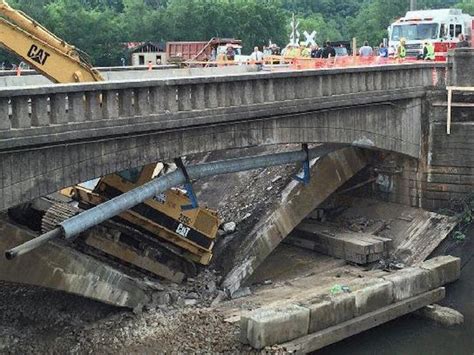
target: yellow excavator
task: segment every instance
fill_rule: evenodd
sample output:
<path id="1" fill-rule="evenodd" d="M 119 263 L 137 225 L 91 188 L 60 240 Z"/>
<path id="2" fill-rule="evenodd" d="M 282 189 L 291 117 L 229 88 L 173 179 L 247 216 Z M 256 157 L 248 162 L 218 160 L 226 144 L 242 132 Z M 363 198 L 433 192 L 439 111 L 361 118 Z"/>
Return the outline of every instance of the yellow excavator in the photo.
<path id="1" fill-rule="evenodd" d="M 116 262 L 124 263 L 151 274 L 178 282 L 195 270 L 195 264 L 208 265 L 212 257 L 212 251 L 220 222 L 217 212 L 198 206 L 191 184 L 187 184 L 186 192 L 176 189 L 172 189 L 121 214 L 113 221 L 109 221 L 102 229 L 94 228 L 76 241 L 77 247 L 93 254 L 98 251 L 101 258 L 109 257 Z M 85 54 L 56 36 L 24 13 L 10 7 L 6 2 L 2 1 L 0 7 L 0 42 L 7 49 L 20 57 L 31 66 L 54 82 L 59 83 L 91 82 L 104 80 L 98 71 L 92 68 Z M 42 217 L 41 227 L 43 232 L 53 229 L 65 219 L 123 193 L 142 185 L 160 174 L 164 168 L 164 164 L 156 163 L 101 177 L 92 184 L 82 184 L 61 190 L 61 198 L 53 196 L 42 198 L 50 204 L 35 204 L 43 206 L 33 214 Z M 178 168 L 184 169 L 182 162 L 179 158 L 177 162 Z M 18 216 L 14 209 L 10 216 Z"/>

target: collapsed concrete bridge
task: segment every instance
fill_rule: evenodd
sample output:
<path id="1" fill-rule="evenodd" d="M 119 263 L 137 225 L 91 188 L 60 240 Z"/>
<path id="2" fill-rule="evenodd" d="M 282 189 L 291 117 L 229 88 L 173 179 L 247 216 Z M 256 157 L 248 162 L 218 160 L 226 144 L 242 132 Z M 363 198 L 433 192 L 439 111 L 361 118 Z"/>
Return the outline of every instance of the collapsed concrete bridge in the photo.
<path id="1" fill-rule="evenodd" d="M 451 136 L 446 137 L 444 115 L 445 77 L 451 75 L 455 81 L 456 65 L 422 63 L 367 68 L 293 72 L 238 74 L 233 75 L 79 85 L 64 85 L 0 90 L 0 110 L 3 114 L 0 124 L 1 209 L 45 195 L 67 186 L 99 176 L 152 162 L 189 154 L 273 144 L 306 143 L 351 145 L 359 148 L 346 148 L 320 160 L 313 168 L 314 182 L 308 187 L 303 187 L 306 198 L 301 200 L 302 187 L 291 186 L 282 207 L 272 212 L 255 227 L 256 238 L 248 246 L 246 260 L 229 274 L 224 286 L 234 292 L 241 284 L 297 224 L 332 192 L 364 167 L 368 161 L 361 147 L 394 154 L 402 168 L 400 174 L 393 176 L 391 199 L 411 205 L 432 208 L 442 205 L 446 200 L 472 188 L 472 158 L 454 153 L 460 149 L 472 150 L 466 138 L 473 134 L 469 113 L 463 122 L 453 120 Z M 462 58 L 472 56 L 472 52 L 460 52 Z M 330 185 L 320 191 L 321 181 Z M 68 284 L 58 278 L 60 286 Z"/>

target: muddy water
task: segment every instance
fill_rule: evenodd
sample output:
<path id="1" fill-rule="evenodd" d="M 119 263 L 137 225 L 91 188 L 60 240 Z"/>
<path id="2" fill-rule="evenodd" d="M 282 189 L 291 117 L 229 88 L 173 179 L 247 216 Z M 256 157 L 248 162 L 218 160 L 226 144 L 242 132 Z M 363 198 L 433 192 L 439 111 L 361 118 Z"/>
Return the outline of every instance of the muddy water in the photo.
<path id="1" fill-rule="evenodd" d="M 322 354 L 326 355 L 383 354 L 401 354 L 405 355 L 444 354 L 455 355 L 474 354 L 474 225 L 464 245 L 449 249 L 449 254 L 461 256 L 463 264 L 461 279 L 447 287 L 447 297 L 441 304 L 452 307 L 463 313 L 465 320 L 464 325 L 449 329 L 436 325 L 429 321 L 411 316 L 403 317 L 381 326 L 350 338 L 314 353 L 318 355 Z"/>

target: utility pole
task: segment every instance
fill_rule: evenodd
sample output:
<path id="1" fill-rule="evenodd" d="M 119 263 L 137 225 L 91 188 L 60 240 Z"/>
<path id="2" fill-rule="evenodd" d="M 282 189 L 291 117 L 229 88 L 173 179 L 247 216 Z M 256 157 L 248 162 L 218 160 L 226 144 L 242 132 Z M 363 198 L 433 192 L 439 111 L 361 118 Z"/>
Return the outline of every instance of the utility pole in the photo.
<path id="1" fill-rule="evenodd" d="M 417 6 L 417 4 L 416 0 L 410 0 L 410 11 L 415 11 Z"/>

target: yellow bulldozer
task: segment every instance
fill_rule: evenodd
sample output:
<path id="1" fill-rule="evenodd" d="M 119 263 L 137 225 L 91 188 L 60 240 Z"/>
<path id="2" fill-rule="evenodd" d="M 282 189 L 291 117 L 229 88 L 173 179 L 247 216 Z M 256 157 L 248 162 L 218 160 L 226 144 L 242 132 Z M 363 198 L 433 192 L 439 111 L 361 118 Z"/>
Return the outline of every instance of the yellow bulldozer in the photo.
<path id="1" fill-rule="evenodd" d="M 212 252 L 220 222 L 217 212 L 198 206 L 192 189 L 189 183 L 186 190 L 172 189 L 132 208 L 105 224 L 101 229 L 94 229 L 73 243 L 90 254 L 97 254 L 134 267 L 151 274 L 178 282 L 192 272 L 194 265 L 208 265 L 212 257 Z M 31 66 L 54 82 L 59 83 L 91 82 L 104 80 L 98 71 L 92 68 L 85 54 L 52 33 L 24 13 L 10 7 L 6 2 L 2 1 L 0 7 L 0 43 L 7 49 L 20 57 Z M 101 177 L 92 184 L 81 184 L 61 190 L 61 199 L 58 195 L 43 198 L 47 203 L 35 204 L 33 215 L 42 217 L 41 225 L 43 232 L 53 229 L 62 221 L 76 214 L 82 210 L 96 206 L 116 196 L 142 185 L 159 175 L 164 165 L 160 163 L 154 163 Z M 29 208 L 19 207 L 10 210 L 10 215 L 20 222 L 29 219 L 24 217 L 26 211 L 33 205 L 29 204 Z M 179 168 L 185 168 L 178 159 Z"/>

